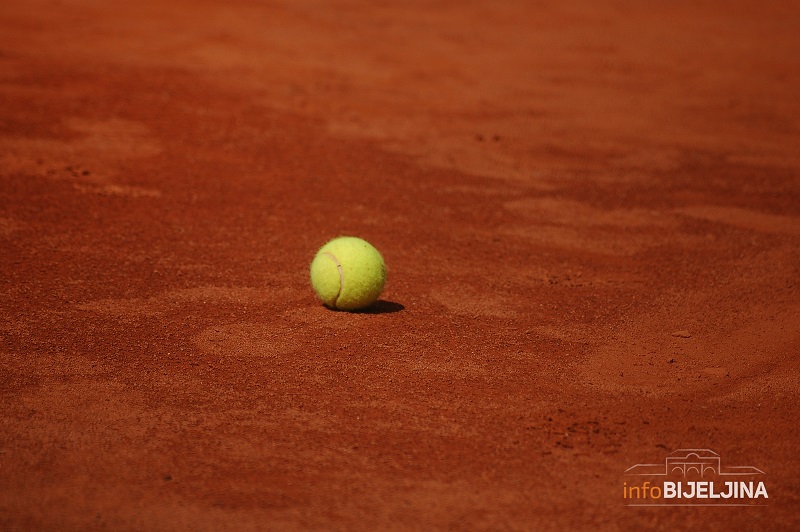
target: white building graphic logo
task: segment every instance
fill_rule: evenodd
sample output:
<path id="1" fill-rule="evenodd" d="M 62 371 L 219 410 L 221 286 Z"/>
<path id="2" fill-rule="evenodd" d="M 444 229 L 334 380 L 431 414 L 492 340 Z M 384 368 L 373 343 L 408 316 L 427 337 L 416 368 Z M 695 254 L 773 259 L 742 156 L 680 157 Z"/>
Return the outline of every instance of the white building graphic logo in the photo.
<path id="1" fill-rule="evenodd" d="M 642 463 L 631 466 L 623 472 L 628 478 L 623 484 L 623 496 L 628 506 L 765 506 L 769 497 L 764 479 L 765 472 L 757 467 L 746 465 L 731 466 L 723 463 L 719 454 L 709 449 L 678 449 L 668 454 L 663 463 Z"/>

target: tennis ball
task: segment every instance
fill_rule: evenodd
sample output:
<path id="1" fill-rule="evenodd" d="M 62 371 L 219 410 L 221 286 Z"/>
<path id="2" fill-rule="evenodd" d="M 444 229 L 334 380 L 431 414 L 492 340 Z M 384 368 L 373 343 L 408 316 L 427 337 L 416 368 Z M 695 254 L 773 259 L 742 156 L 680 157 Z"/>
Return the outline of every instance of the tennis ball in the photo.
<path id="1" fill-rule="evenodd" d="M 325 305 L 331 308 L 341 310 L 357 310 L 365 308 L 377 300 L 384 287 L 386 276 L 385 264 L 381 255 L 372 245 L 360 238 L 343 236 L 333 239 L 322 247 L 311 262 L 310 269 L 311 282 L 315 292 Z"/>

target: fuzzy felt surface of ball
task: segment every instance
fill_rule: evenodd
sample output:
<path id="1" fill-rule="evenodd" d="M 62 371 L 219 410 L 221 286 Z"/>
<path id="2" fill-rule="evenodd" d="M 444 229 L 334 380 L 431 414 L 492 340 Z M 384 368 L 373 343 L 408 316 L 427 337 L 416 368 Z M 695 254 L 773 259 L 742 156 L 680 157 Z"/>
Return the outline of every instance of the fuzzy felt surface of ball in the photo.
<path id="1" fill-rule="evenodd" d="M 351 311 L 365 309 L 377 300 L 383 290 L 386 279 L 386 269 L 384 261 L 379 251 L 368 242 L 360 238 L 348 236 L 333 239 L 320 248 L 310 265 L 310 274 L 312 287 L 322 302 L 331 309 Z"/>

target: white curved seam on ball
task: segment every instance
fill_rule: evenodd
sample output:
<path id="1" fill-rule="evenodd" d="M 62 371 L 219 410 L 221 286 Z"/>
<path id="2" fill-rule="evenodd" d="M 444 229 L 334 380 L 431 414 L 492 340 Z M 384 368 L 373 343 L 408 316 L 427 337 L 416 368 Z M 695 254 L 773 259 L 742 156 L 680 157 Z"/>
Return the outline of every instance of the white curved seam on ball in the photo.
<path id="1" fill-rule="evenodd" d="M 328 252 L 323 252 L 322 254 L 327 256 L 333 261 L 337 268 L 339 275 L 340 280 L 339 289 L 334 299 L 334 307 L 338 308 L 337 304 L 340 296 L 343 290 L 344 280 L 343 268 L 336 257 L 332 253 Z"/>

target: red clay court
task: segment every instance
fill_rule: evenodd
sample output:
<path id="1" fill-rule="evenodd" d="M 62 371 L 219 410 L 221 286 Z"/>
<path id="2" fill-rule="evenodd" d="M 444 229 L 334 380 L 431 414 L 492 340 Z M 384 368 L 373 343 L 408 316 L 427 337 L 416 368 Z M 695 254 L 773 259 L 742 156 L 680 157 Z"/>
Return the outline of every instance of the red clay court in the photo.
<path id="1" fill-rule="evenodd" d="M 800 447 L 797 436 L 800 323 L 800 8 L 790 2 L 591 2 L 426 2 L 6 0 L 0 11 L 0 530 L 610 530 L 621 529 L 788 530 L 800 526 Z M 367 313 L 334 312 L 319 304 L 309 284 L 308 266 L 319 246 L 338 235 L 357 235 L 376 245 L 387 262 L 388 282 L 380 300 Z M 627 487 L 666 468 L 683 478 L 745 471 L 769 492 L 734 507 L 632 506 Z"/>

